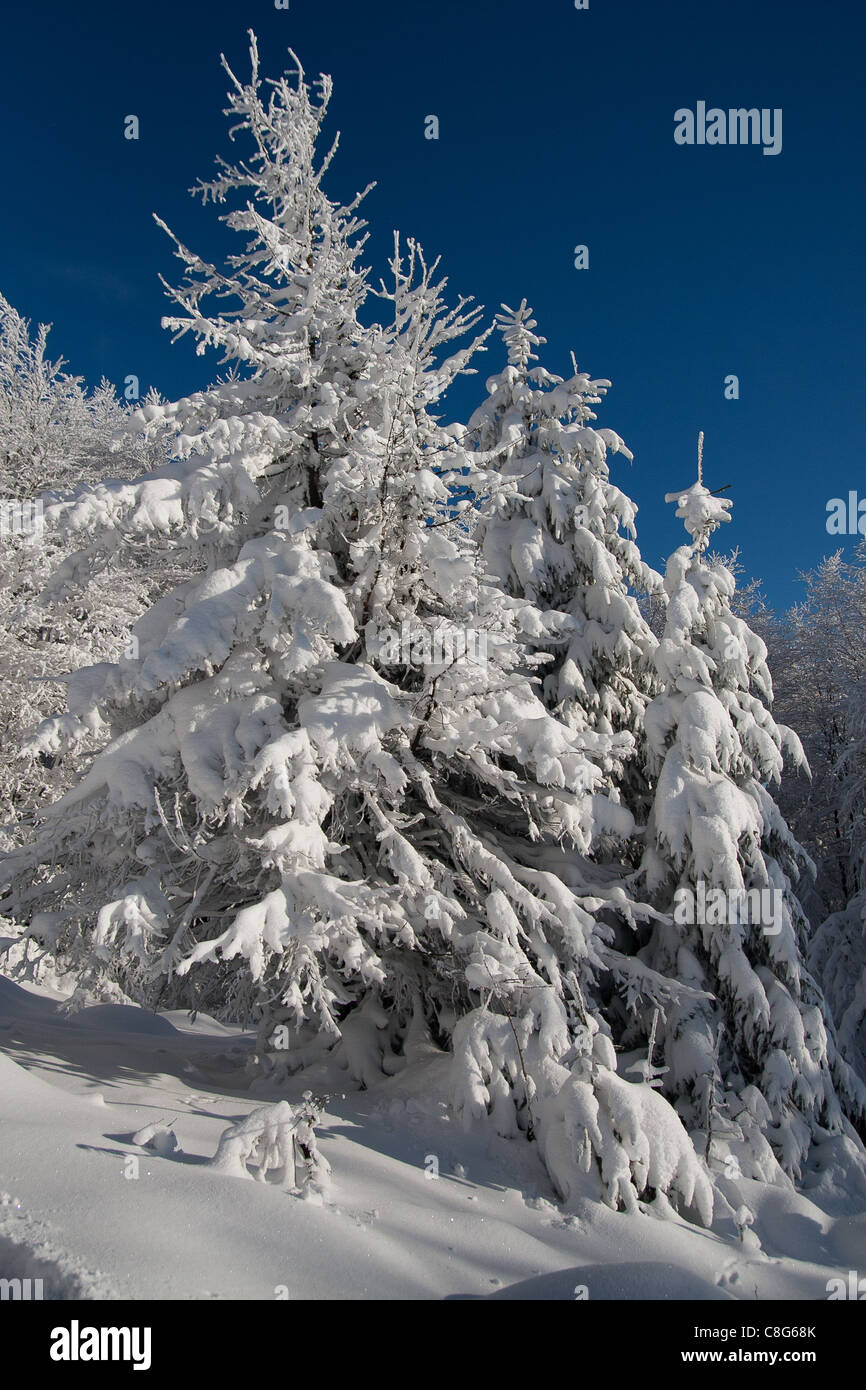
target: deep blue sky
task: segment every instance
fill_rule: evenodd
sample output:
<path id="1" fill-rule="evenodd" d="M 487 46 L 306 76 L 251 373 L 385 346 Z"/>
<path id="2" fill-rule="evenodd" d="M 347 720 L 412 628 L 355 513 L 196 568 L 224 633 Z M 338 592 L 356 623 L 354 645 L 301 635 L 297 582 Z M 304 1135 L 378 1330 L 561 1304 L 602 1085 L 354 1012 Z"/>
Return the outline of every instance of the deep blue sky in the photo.
<path id="1" fill-rule="evenodd" d="M 686 537 L 662 495 L 693 481 L 696 432 L 706 430 L 706 482 L 732 485 L 733 519 L 724 536 L 779 607 L 799 596 L 796 573 L 853 538 L 830 538 L 825 529 L 827 499 L 856 488 L 864 497 L 864 131 L 862 70 L 866 24 L 861 0 L 726 0 L 590 0 L 589 11 L 575 11 L 573 0 L 291 0 L 288 12 L 267 1 L 149 0 L 146 6 L 49 0 L 5 12 L 0 70 L 5 195 L 0 212 L 0 289 L 27 317 L 53 322 L 52 348 L 91 381 L 135 374 L 170 397 L 200 387 L 216 372 L 215 358 L 196 358 L 190 342 L 173 346 L 158 322 L 168 306 L 156 276 L 181 271 L 150 215 L 156 210 L 183 239 L 207 256 L 215 251 L 214 216 L 185 191 L 227 146 L 220 50 L 246 75 L 246 28 L 257 29 L 264 73 L 277 75 L 292 44 L 310 75 L 327 70 L 336 79 L 331 126 L 343 135 L 330 189 L 339 196 L 377 179 L 365 209 L 374 232 L 366 259 L 379 274 L 396 226 L 442 257 L 452 290 L 473 294 L 490 310 L 528 297 L 548 342 L 542 361 L 564 373 L 573 347 L 581 367 L 614 382 L 599 421 L 620 431 L 636 460 L 615 466 L 615 478 L 638 503 L 640 548 L 655 566 Z M 783 109 L 783 152 L 765 157 L 759 147 L 679 147 L 673 142 L 674 110 L 702 101 L 715 106 Z M 495 343 L 450 403 L 449 416 L 467 413 L 503 357 Z M 123 139 L 123 117 L 140 116 L 141 140 Z M 740 401 L 723 399 L 726 374 L 740 377 Z M 590 247 L 590 270 L 573 269 L 573 247 Z M 424 117 L 440 116 L 439 142 L 424 140 Z"/>

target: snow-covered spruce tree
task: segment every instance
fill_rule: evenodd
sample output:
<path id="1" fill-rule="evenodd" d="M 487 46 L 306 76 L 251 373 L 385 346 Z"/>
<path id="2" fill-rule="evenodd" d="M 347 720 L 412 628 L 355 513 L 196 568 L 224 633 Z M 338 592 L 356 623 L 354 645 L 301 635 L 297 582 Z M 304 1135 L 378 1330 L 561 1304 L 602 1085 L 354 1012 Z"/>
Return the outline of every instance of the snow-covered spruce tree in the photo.
<path id="1" fill-rule="evenodd" d="M 480 576 L 433 465 L 469 466 L 456 440 L 429 413 L 472 351 L 448 347 L 475 322 L 463 303 L 451 311 L 417 250 L 393 258 L 392 323 L 365 328 L 357 318 L 366 290 L 355 209 L 328 200 L 315 150 L 331 84 L 315 103 L 300 71 L 261 96 L 254 40 L 252 83 L 231 82 L 230 111 L 255 152 L 202 187 L 206 197 L 247 196 L 225 221 L 250 239 L 223 274 L 178 246 L 189 272 L 171 325 L 223 350 L 245 375 L 146 415 L 151 431 L 175 433 L 176 461 L 132 486 L 99 488 L 64 511 L 68 526 L 121 538 L 152 527 L 208 554 L 208 573 L 167 595 L 137 626 L 138 658 L 79 672 L 69 684 L 69 720 L 108 727 L 114 737 L 79 784 L 53 808 L 33 846 L 7 862 L 7 910 L 53 936 L 89 982 L 98 970 L 140 1000 L 189 1001 L 230 1019 L 262 1013 L 262 1052 L 292 1068 L 332 1050 L 362 1085 L 408 1064 L 424 1039 L 452 1049 L 456 1102 L 468 1118 L 491 1111 L 501 1132 L 533 1129 L 558 1190 L 566 1196 L 582 1181 L 611 1202 L 633 1205 L 647 1185 L 711 1216 L 710 1184 L 676 1115 L 652 1088 L 619 1079 L 609 1030 L 586 1002 L 595 976 L 615 971 L 624 988 L 655 990 L 668 1005 L 680 988 L 614 951 L 598 916 L 607 900 L 574 882 L 568 859 L 584 860 L 597 835 L 627 835 L 630 815 L 600 792 L 606 735 L 573 729 L 549 713 L 538 693 L 521 635 L 548 622 L 527 598 L 507 595 Z M 68 731 L 56 720 L 35 739 L 37 749 Z M 203 302 L 209 290 L 236 304 L 208 314 Z M 468 658 L 459 647 L 469 628 L 485 641 Z M 633 912 L 620 888 L 609 895 L 617 912 Z M 404 622 L 424 639 L 403 647 Z"/>
<path id="2" fill-rule="evenodd" d="M 822 1131 L 853 1133 L 844 1115 L 862 1124 L 866 1092 L 840 1055 L 822 993 L 805 966 L 806 920 L 792 887 L 807 862 L 768 790 L 780 778 L 785 752 L 797 763 L 803 756 L 797 735 L 771 718 L 772 689 L 763 642 L 731 608 L 735 580 L 727 567 L 705 555 L 710 535 L 728 516 L 731 501 L 712 494 L 703 484 L 700 480 L 683 492 L 668 494 L 693 541 L 673 552 L 666 571 L 667 621 L 655 658 L 663 690 L 649 705 L 646 718 L 655 788 L 642 873 L 652 900 L 667 916 L 655 924 L 640 957 L 661 974 L 679 979 L 704 993 L 667 1010 L 660 1036 L 665 1065 L 664 1087 L 690 1129 L 701 1131 L 709 1154 L 712 1135 L 723 1130 L 747 1176 L 769 1176 L 774 1167 L 770 1147 L 788 1175 L 799 1176 L 814 1137 Z"/>
<path id="3" fill-rule="evenodd" d="M 496 319 L 508 350 L 508 366 L 486 382 L 488 397 L 468 422 L 476 471 L 468 481 L 483 498 L 476 533 L 487 568 L 507 590 L 549 613 L 545 630 L 525 634 L 533 649 L 546 656 L 544 691 L 547 703 L 570 727 L 620 735 L 613 743 L 615 778 L 638 818 L 647 810 L 646 790 L 639 773 L 645 707 L 655 688 L 652 655 L 656 642 L 640 611 L 636 595 L 660 594 L 662 578 L 642 562 L 635 540 L 636 507 L 609 478 L 608 454 L 632 455 L 614 430 L 593 427 L 594 411 L 611 384 L 577 370 L 566 380 L 532 364 L 544 339 L 536 334 L 532 313 L 524 300 L 515 312 L 505 305 Z"/>

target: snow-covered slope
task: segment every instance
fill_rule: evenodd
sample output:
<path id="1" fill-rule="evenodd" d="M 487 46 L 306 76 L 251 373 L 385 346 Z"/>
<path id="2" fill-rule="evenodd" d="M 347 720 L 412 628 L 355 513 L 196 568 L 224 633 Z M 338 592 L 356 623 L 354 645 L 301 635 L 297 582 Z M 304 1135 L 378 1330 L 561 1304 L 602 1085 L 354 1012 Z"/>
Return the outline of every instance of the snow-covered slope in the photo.
<path id="1" fill-rule="evenodd" d="M 318 1138 L 333 1171 L 325 1203 L 300 1200 L 275 1185 L 227 1177 L 207 1166 L 227 1125 L 267 1101 L 285 1096 L 249 1088 L 252 1039 L 199 1016 L 153 1014 L 124 1005 L 97 1005 L 67 1017 L 59 994 L 0 980 L 0 1277 L 43 1277 L 46 1296 L 61 1298 L 223 1299 L 326 1298 L 340 1299 L 497 1298 L 560 1299 L 699 1298 L 824 1299 L 828 1279 L 866 1264 L 866 1188 L 843 1199 L 832 1183 L 833 1148 L 810 1199 L 784 1186 L 742 1183 L 757 1218 L 743 1240 L 688 1225 L 666 1209 L 634 1217 L 578 1202 L 568 1212 L 556 1205 L 534 1145 L 464 1132 L 443 1105 L 445 1059 L 431 1050 L 399 1075 L 369 1090 L 333 1093 Z M 171 1124 L 180 1148 L 164 1158 L 132 1140 L 134 1133 L 159 1120 Z M 295 1089 L 335 1087 L 340 1079 L 306 1073 Z"/>

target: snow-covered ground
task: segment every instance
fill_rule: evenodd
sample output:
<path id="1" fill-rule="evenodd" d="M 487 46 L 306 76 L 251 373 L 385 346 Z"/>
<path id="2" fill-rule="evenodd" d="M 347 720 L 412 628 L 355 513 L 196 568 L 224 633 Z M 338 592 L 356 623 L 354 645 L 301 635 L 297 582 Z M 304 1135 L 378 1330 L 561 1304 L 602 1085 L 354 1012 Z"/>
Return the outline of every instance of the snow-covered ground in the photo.
<path id="1" fill-rule="evenodd" d="M 690 1225 L 668 1211 L 632 1216 L 614 1213 L 598 1203 L 577 1202 L 568 1212 L 556 1204 L 533 1145 L 458 1127 L 442 1102 L 445 1059 L 435 1052 L 372 1089 L 333 1094 L 318 1138 L 333 1171 L 326 1201 L 300 1200 L 276 1184 L 237 1180 L 207 1166 L 227 1125 L 268 1101 L 286 1096 L 249 1087 L 253 1039 L 200 1016 L 193 1024 L 186 1013 L 157 1015 L 129 1006 L 102 1003 L 68 1017 L 56 992 L 0 980 L 0 1277 L 42 1277 L 46 1296 L 63 1299 L 490 1298 L 589 1299 L 826 1299 L 827 1281 L 866 1268 L 866 1186 L 844 1195 L 833 1186 L 832 1162 L 813 1178 L 810 1198 L 781 1185 L 744 1183 L 756 1219 L 745 1240 Z M 160 1120 L 171 1124 L 180 1148 L 164 1157 L 132 1141 L 134 1133 Z M 309 1072 L 288 1098 L 311 1085 Z"/>

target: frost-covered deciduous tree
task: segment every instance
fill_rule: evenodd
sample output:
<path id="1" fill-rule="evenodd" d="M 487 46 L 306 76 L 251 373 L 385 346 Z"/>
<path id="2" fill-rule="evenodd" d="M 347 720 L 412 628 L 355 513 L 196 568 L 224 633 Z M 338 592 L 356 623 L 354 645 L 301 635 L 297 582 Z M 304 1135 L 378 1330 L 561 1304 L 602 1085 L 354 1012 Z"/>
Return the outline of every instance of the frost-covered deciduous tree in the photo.
<path id="1" fill-rule="evenodd" d="M 796 734 L 775 722 L 769 710 L 772 694 L 764 643 L 732 609 L 734 582 L 731 571 L 705 554 L 711 532 L 728 518 L 729 500 L 714 495 L 699 481 L 683 492 L 669 494 L 693 541 L 670 556 L 665 581 L 668 599 L 665 629 L 654 658 L 664 690 L 649 705 L 646 718 L 655 788 L 642 873 L 652 900 L 665 912 L 639 955 L 657 971 L 691 984 L 697 995 L 667 1011 L 662 1032 L 666 1088 L 689 1127 L 708 1133 L 721 1094 L 730 1136 L 758 1175 L 766 1172 L 767 1142 L 788 1174 L 798 1175 L 818 1130 L 845 1131 L 847 1115 L 862 1122 L 866 1092 L 840 1055 L 822 992 L 804 964 L 807 922 L 792 887 L 807 862 L 771 795 L 770 787 L 779 781 L 785 753 L 797 763 L 804 757 Z"/>
<path id="2" fill-rule="evenodd" d="M 67 786 L 78 764 L 74 758 L 61 766 L 49 752 L 28 768 L 18 755 L 24 737 L 59 704 L 63 676 L 80 665 L 117 655 L 127 640 L 130 627 L 163 577 L 155 578 L 140 555 L 112 573 L 110 587 L 103 576 L 86 589 L 70 587 L 54 601 L 45 591 L 50 577 L 70 551 L 66 529 L 48 526 L 39 510 L 83 484 L 111 473 L 133 477 L 152 461 L 152 452 L 139 435 L 127 439 L 121 453 L 118 432 L 129 428 L 129 412 L 106 381 L 89 393 L 81 379 L 64 373 L 62 360 L 51 361 L 47 355 L 48 326 L 41 324 L 36 332 L 0 295 L 0 583 L 2 618 L 0 625 L 0 845 L 13 844 L 38 807 Z"/>
<path id="3" fill-rule="evenodd" d="M 817 573 L 807 576 L 807 599 L 793 614 L 799 662 L 809 683 L 801 692 L 820 769 L 818 805 L 807 821 L 807 829 L 814 830 L 820 862 L 818 883 L 841 903 L 820 922 L 810 944 L 809 961 L 821 981 L 838 1027 L 840 1048 L 862 1077 L 866 1077 L 866 829 L 866 565 L 866 547 L 861 541 L 856 562 L 844 562 L 838 553 L 822 563 Z"/>
<path id="4" fill-rule="evenodd" d="M 851 846 L 843 804 L 846 799 L 846 759 L 856 737 L 852 727 L 858 695 L 866 678 L 866 569 L 862 544 L 857 561 L 849 561 L 838 551 L 805 576 L 805 598 L 773 624 L 768 634 L 777 706 L 800 734 L 813 776 L 808 782 L 798 779 L 783 783 L 782 807 L 814 862 L 818 873 L 813 890 L 803 899 L 814 923 L 843 908 L 855 890 L 855 874 L 849 865 Z"/>
<path id="5" fill-rule="evenodd" d="M 66 373 L 63 358 L 53 360 L 46 354 L 50 325 L 40 324 L 36 330 L 0 294 L 0 499 L 32 499 L 49 490 L 60 492 L 100 478 L 120 462 L 114 454 L 114 434 L 126 425 L 128 412 L 106 379 L 90 392 L 82 379 Z M 139 451 L 138 468 L 146 461 Z"/>
<path id="6" fill-rule="evenodd" d="M 168 405 L 147 403 L 136 422 L 168 447 L 172 461 L 135 482 L 108 482 L 48 509 L 85 544 L 63 580 L 96 555 L 156 534 L 205 561 L 207 571 L 170 591 L 136 624 L 134 655 L 77 672 L 68 683 L 68 713 L 43 725 L 30 746 L 37 754 L 94 732 L 110 740 L 75 787 L 50 809 L 33 844 L 7 861 L 5 910 L 51 940 L 89 985 L 101 976 L 145 1002 L 188 1002 L 234 1020 L 260 1016 L 260 1053 L 274 1071 L 297 1068 L 330 1052 L 363 1085 L 403 1068 L 422 1039 L 453 1052 L 454 1101 L 467 1120 L 489 1114 L 502 1133 L 533 1132 L 562 1195 L 584 1182 L 610 1202 L 633 1206 L 648 1186 L 711 1218 L 711 1185 L 677 1116 L 652 1085 L 619 1077 L 613 1039 L 598 1002 L 599 982 L 657 1006 L 678 1003 L 683 988 L 618 948 L 613 921 L 634 929 L 653 909 L 631 901 L 609 868 L 591 869 L 594 845 L 624 842 L 635 828 L 628 809 L 606 793 L 627 677 L 609 702 L 596 690 L 599 719 L 559 718 L 542 696 L 538 648 L 557 643 L 562 617 L 532 589 L 509 592 L 483 572 L 440 473 L 470 473 L 462 432 L 441 426 L 432 412 L 450 383 L 469 366 L 476 316 L 464 300 L 448 309 L 443 285 L 414 244 L 395 248 L 384 323 L 365 324 L 359 199 L 338 205 L 322 189 L 332 153 L 316 155 L 331 88 L 324 77 L 316 100 L 300 70 L 262 90 L 253 39 L 251 83 L 231 77 L 230 116 L 253 151 L 199 187 L 204 199 L 231 204 L 224 220 L 245 242 L 222 270 L 177 244 L 187 271 L 169 326 L 221 351 L 236 370 L 220 385 Z M 406 648 L 390 639 L 405 627 L 455 636 L 470 629 L 485 639 L 470 657 L 455 643 Z M 563 410 L 576 409 L 590 387 L 562 387 Z M 597 444 L 579 441 L 602 467 Z"/>
<path id="7" fill-rule="evenodd" d="M 840 1050 L 861 1078 L 866 1077 L 866 870 L 863 847 L 864 839 L 863 775 L 864 745 L 860 740 L 849 758 L 860 763 L 859 787 L 850 787 L 844 806 L 851 829 L 852 851 L 848 866 L 852 887 L 852 896 L 844 908 L 828 916 L 818 927 L 810 943 L 808 957 L 810 966 L 820 980 L 837 1028 Z"/>

